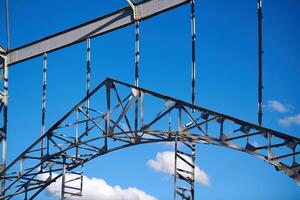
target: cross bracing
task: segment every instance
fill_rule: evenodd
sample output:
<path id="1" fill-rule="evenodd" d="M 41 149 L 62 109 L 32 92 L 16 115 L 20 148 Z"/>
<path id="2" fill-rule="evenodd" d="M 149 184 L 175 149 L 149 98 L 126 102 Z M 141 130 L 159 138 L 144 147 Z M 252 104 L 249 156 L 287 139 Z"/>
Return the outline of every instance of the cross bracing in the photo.
<path id="1" fill-rule="evenodd" d="M 251 124 L 242 120 L 196 106 L 195 99 L 196 56 L 195 51 L 196 40 L 195 23 L 195 0 L 145 0 L 139 1 L 127 0 L 129 6 L 80 25 L 14 49 L 10 49 L 9 40 L 9 21 L 7 16 L 7 48 L 0 47 L 1 88 L 0 97 L 0 110 L 1 114 L 0 137 L 2 145 L 2 155 L 0 168 L 1 188 L 2 192 L 1 199 L 9 199 L 22 196 L 26 199 L 33 199 L 50 184 L 61 178 L 61 199 L 68 199 L 75 196 L 82 200 L 83 182 L 83 166 L 91 160 L 107 153 L 140 144 L 163 142 L 175 142 L 174 193 L 174 199 L 194 199 L 195 183 L 195 156 L 197 144 L 211 144 L 225 147 L 250 154 L 272 165 L 278 170 L 285 173 L 299 184 L 300 167 L 298 155 L 300 151 L 298 138 L 262 127 L 262 23 L 262 1 L 258 0 L 259 76 L 258 89 L 259 94 L 258 125 Z M 139 87 L 139 62 L 140 58 L 139 37 L 139 22 L 188 3 L 191 5 L 192 73 L 192 100 L 191 104 L 154 92 Z M 37 140 L 10 164 L 6 165 L 7 110 L 8 104 L 8 68 L 13 65 L 40 55 L 44 56 L 43 72 L 42 117 L 42 136 Z M 47 54 L 52 52 L 83 41 L 87 42 L 86 97 L 46 132 L 45 128 L 46 90 Z M 135 23 L 135 86 L 108 78 L 90 92 L 90 42 L 92 38 Z M 180 168 L 178 162 L 186 163 L 189 167 L 185 169 Z M 185 148 L 176 148 L 179 143 Z M 65 174 L 71 174 L 73 178 L 68 178 Z M 8 17 L 8 5 L 6 11 Z"/>
<path id="2" fill-rule="evenodd" d="M 244 152 L 254 156 L 274 166 L 277 170 L 281 170 L 298 183 L 300 183 L 299 149 L 300 139 L 275 131 L 268 129 L 219 113 L 209 110 L 151 91 L 111 79 L 106 79 L 52 127 L 28 148 L 1 173 L 1 178 L 6 180 L 7 184 L 4 198 L 9 199 L 22 194 L 28 199 L 32 199 L 53 182 L 63 175 L 65 170 L 71 171 L 95 158 L 110 152 L 136 145 L 158 142 L 180 142 L 192 148 L 193 143 L 198 144 L 211 144 L 225 147 Z M 194 181 L 190 172 L 180 171 L 176 177 L 185 181 L 185 185 L 192 185 Z M 133 120 L 135 116 L 135 102 L 138 102 L 138 120 Z M 44 155 L 40 154 L 41 148 L 40 144 L 44 140 Z M 254 140 L 259 140 L 261 145 L 257 146 L 253 145 Z M 185 152 L 179 152 L 179 157 L 184 158 Z M 90 108 L 85 107 L 87 99 L 90 103 Z M 85 114 L 89 108 L 89 117 Z M 86 131 L 86 122 L 90 124 Z M 195 159 L 184 159 L 189 162 Z M 134 121 L 138 122 L 136 127 Z"/>

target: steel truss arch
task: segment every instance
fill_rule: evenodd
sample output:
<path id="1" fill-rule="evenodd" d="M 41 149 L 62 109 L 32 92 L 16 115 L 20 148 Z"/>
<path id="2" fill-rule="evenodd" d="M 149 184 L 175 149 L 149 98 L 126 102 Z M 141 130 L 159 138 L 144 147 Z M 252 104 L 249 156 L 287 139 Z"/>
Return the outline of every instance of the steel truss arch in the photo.
<path id="1" fill-rule="evenodd" d="M 185 143 L 212 144 L 226 147 L 247 153 L 257 157 L 273 165 L 279 170 L 284 172 L 300 184 L 300 167 L 299 163 L 300 145 L 300 139 L 295 137 L 265 128 L 219 113 L 187 103 L 182 101 L 122 82 L 108 78 L 99 85 L 65 115 L 0 173 L 1 180 L 6 180 L 5 195 L 0 199 L 11 199 L 22 194 L 27 199 L 33 199 L 49 185 L 62 176 L 64 170 L 70 171 L 82 165 L 95 158 L 110 152 L 136 145 L 150 143 L 168 141 L 177 141 Z M 138 115 L 135 114 L 135 103 L 138 99 Z M 45 140 L 43 150 L 40 144 Z M 195 180 L 182 177 L 192 182 Z M 87 100 L 90 106 L 85 107 Z M 88 121 L 89 128 L 85 129 Z M 44 153 L 43 158 L 41 154 L 42 149 Z M 260 145 L 254 144 L 255 140 Z"/>

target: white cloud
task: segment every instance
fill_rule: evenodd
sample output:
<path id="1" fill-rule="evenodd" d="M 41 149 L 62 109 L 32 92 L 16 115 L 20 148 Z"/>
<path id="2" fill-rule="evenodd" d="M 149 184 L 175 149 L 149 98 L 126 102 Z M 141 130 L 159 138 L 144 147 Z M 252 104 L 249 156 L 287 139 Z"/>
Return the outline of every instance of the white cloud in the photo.
<path id="1" fill-rule="evenodd" d="M 155 170 L 173 175 L 174 173 L 174 152 L 172 151 L 166 151 L 162 152 L 158 152 L 154 160 L 148 160 L 147 165 Z M 209 186 L 210 182 L 209 178 L 206 173 L 197 166 L 195 168 L 195 179 L 196 181 L 201 183 L 204 185 Z M 190 170 L 190 166 L 180 159 L 177 162 L 179 168 L 184 169 L 188 171 Z M 183 156 L 185 159 L 190 160 L 190 158 L 184 155 Z"/>
<path id="2" fill-rule="evenodd" d="M 266 107 L 271 108 L 271 109 L 281 113 L 285 113 L 290 111 L 291 107 L 290 105 L 287 105 L 280 102 L 276 100 L 268 100 L 267 103 Z"/>
<path id="3" fill-rule="evenodd" d="M 107 182 L 102 179 L 94 178 L 90 178 L 83 176 L 83 199 L 88 200 L 122 200 L 156 200 L 156 198 L 145 193 L 145 192 L 138 189 L 134 187 L 130 187 L 126 189 L 122 189 L 119 185 L 113 186 L 109 185 Z M 61 191 L 61 176 L 57 181 L 53 183 L 46 188 L 47 192 L 58 199 L 60 199 Z M 68 186 L 76 187 L 79 188 L 80 181 L 76 181 L 68 182 Z M 66 180 L 74 179 L 79 176 L 71 174 L 66 174 Z M 41 180 L 46 180 L 49 175 L 44 173 L 43 175 L 39 175 Z M 70 200 L 78 200 L 81 198 L 75 197 L 71 197 Z M 54 178 L 58 174 L 53 174 Z"/>
<path id="4" fill-rule="evenodd" d="M 298 115 L 286 117 L 282 119 L 279 119 L 278 122 L 280 125 L 286 126 L 290 126 L 295 124 L 296 125 L 300 125 L 300 114 L 296 114 Z"/>

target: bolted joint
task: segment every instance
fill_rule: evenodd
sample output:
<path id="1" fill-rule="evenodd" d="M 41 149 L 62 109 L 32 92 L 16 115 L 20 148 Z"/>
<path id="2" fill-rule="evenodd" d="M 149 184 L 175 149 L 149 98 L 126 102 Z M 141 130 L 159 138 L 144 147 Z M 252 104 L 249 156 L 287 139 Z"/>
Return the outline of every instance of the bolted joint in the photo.
<path id="1" fill-rule="evenodd" d="M 107 79 L 105 83 L 105 86 L 109 89 L 110 89 L 114 87 L 113 80 L 109 79 Z"/>
<path id="2" fill-rule="evenodd" d="M 138 20 L 140 17 L 141 13 L 140 8 L 136 3 L 134 0 L 127 0 L 128 4 L 129 4 L 133 11 L 133 17 L 135 21 L 139 21 Z"/>
<path id="3" fill-rule="evenodd" d="M 141 7 L 137 6 L 135 6 L 134 13 L 134 17 L 135 21 L 138 21 L 140 19 L 141 15 Z"/>

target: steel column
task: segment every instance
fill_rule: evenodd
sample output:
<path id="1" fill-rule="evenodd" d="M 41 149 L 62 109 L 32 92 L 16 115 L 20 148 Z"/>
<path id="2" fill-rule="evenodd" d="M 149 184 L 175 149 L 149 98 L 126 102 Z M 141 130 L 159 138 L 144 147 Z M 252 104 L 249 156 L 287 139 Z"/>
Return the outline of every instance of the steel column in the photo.
<path id="1" fill-rule="evenodd" d="M 78 109 L 76 109 L 76 113 L 75 126 L 75 140 L 76 150 L 75 157 L 76 155 L 76 160 L 78 160 L 78 159 L 79 154 L 78 156 L 79 147 L 78 149 L 79 139 L 79 124 L 78 126 L 79 120 L 79 113 Z M 87 118 L 86 120 L 88 120 Z"/>
<path id="2" fill-rule="evenodd" d="M 134 84 L 137 88 L 139 85 L 139 59 L 140 55 L 139 48 L 139 26 L 138 13 L 138 9 L 137 5 L 134 0 L 127 0 L 128 3 L 132 9 L 133 13 L 133 18 L 135 22 L 135 77 Z M 135 104 L 135 109 L 134 130 L 135 140 L 137 139 L 138 125 L 139 127 L 138 121 L 139 117 L 138 115 L 139 109 L 138 111 L 138 106 L 139 102 L 137 97 L 136 99 Z M 140 95 L 138 92 L 136 95 Z"/>
<path id="3" fill-rule="evenodd" d="M 178 107 L 178 130 L 175 135 L 175 141 L 174 158 L 174 200 L 176 200 L 177 194 L 177 176 L 178 178 L 177 174 L 178 162 L 177 158 L 178 144 L 178 139 L 180 132 L 182 129 L 182 108 L 180 107 Z"/>
<path id="4" fill-rule="evenodd" d="M 61 200 L 64 200 L 65 198 L 65 182 L 66 176 L 65 178 L 66 174 L 66 166 L 67 168 L 66 163 L 66 159 L 64 155 L 63 157 L 63 161 L 62 170 L 62 174 L 61 189 Z"/>
<path id="5" fill-rule="evenodd" d="M 140 108 L 140 113 L 141 125 L 139 126 L 143 127 L 144 125 L 144 94 L 142 91 L 140 94 L 141 102 L 140 106 L 141 110 Z"/>
<path id="6" fill-rule="evenodd" d="M 47 77 L 47 53 L 44 53 L 43 60 L 43 72 L 42 89 L 42 118 L 41 133 L 42 137 L 45 133 L 45 123 L 46 105 L 46 95 Z M 44 154 L 44 138 L 41 142 L 41 158 L 43 158 Z"/>
<path id="7" fill-rule="evenodd" d="M 106 85 L 106 102 L 107 106 L 106 113 L 105 132 L 106 135 L 109 135 L 110 133 L 110 120 L 111 104 L 111 95 L 110 91 L 112 84 L 111 86 L 111 82 L 108 82 Z M 104 150 L 107 151 L 108 149 L 108 144 L 107 137 L 105 137 L 104 146 Z"/>
<path id="8" fill-rule="evenodd" d="M 196 36 L 195 19 L 195 0 L 191 0 L 191 25 L 192 43 L 192 104 L 195 105 L 196 91 L 196 56 Z"/>
<path id="9" fill-rule="evenodd" d="M 176 200 L 177 187 L 176 182 L 177 184 L 177 173 L 176 175 L 177 171 L 177 156 L 176 154 L 178 146 L 177 147 L 178 139 L 178 133 L 176 133 L 175 136 L 175 147 L 174 151 L 175 149 L 174 154 L 174 180 L 173 187 L 174 185 L 173 189 L 174 191 L 173 195 L 173 199 Z"/>
<path id="10" fill-rule="evenodd" d="M 178 197 L 184 200 L 194 200 L 195 178 L 195 145 L 194 141 L 191 141 L 184 137 L 185 133 L 185 126 L 182 125 L 182 107 L 178 105 L 178 131 L 175 136 L 175 151 L 174 156 L 175 154 L 174 165 L 174 200 Z M 179 151 L 178 147 L 178 141 L 183 145 Z"/>
<path id="11" fill-rule="evenodd" d="M 135 86 L 138 87 L 139 85 L 139 23 L 136 19 L 135 24 Z M 138 121 L 138 99 L 137 97 L 135 104 L 135 137 L 137 137 Z M 138 93 L 137 95 L 139 95 Z"/>
<path id="12" fill-rule="evenodd" d="M 193 165 L 192 170 L 192 178 L 191 191 L 192 200 L 194 200 L 195 190 L 195 176 L 196 160 L 196 146 L 194 141 L 191 143 L 192 147 L 192 167 Z"/>
<path id="13" fill-rule="evenodd" d="M 262 126 L 262 115 L 263 117 L 262 108 L 262 92 L 263 88 L 262 77 L 262 59 L 263 55 L 262 42 L 262 17 L 263 19 L 262 10 L 262 0 L 258 0 L 258 122 L 259 126 Z"/>
<path id="14" fill-rule="evenodd" d="M 135 86 L 138 87 L 139 85 L 139 59 L 140 55 L 139 48 L 139 21 L 136 20 L 135 23 Z"/>
<path id="15" fill-rule="evenodd" d="M 90 79 L 91 75 L 90 58 L 90 38 L 88 38 L 87 41 L 87 55 L 86 72 L 86 96 L 88 96 L 90 91 Z M 89 125 L 89 121 L 88 120 L 90 103 L 89 99 L 87 99 L 86 106 L 86 113 L 87 117 L 86 118 L 86 134 L 88 134 Z"/>
<path id="16" fill-rule="evenodd" d="M 3 63 L 3 86 L 2 109 L 2 120 L 1 135 L 2 155 L 1 166 L 1 170 L 2 170 L 6 168 L 6 162 L 7 136 L 7 125 L 8 105 L 8 66 L 7 57 L 4 57 Z M 5 179 L 2 179 L 1 182 L 1 196 L 5 194 Z"/>

